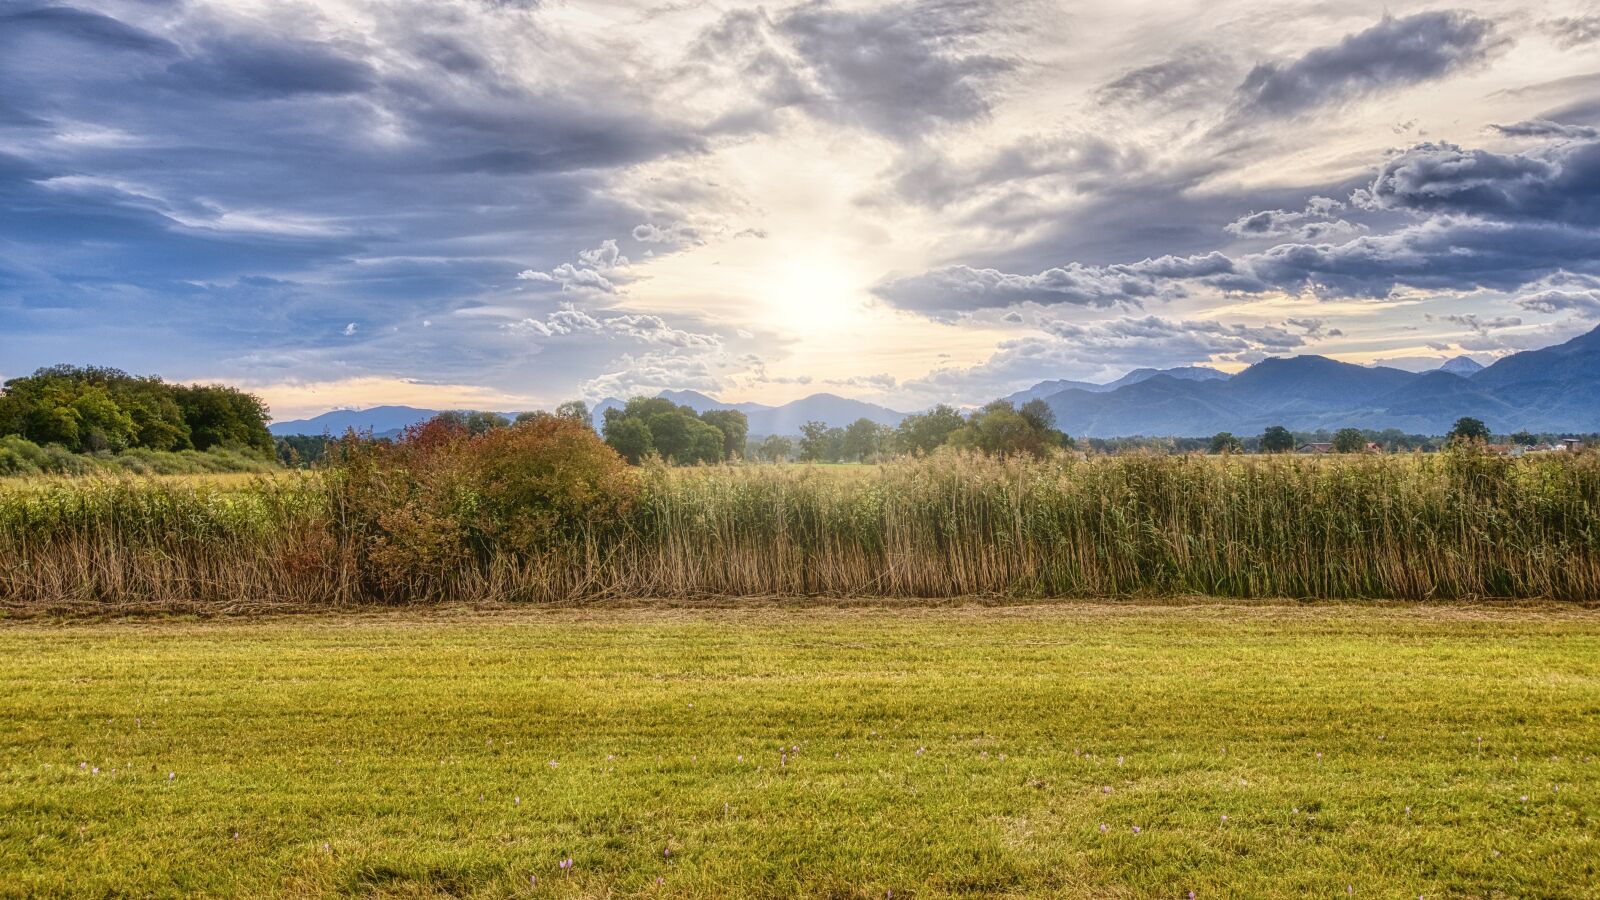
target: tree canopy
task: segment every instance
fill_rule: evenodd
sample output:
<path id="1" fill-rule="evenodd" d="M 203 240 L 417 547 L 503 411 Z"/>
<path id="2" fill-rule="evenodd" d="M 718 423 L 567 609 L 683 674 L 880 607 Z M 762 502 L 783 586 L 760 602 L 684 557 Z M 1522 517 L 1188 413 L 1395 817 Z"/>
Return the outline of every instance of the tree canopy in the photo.
<path id="1" fill-rule="evenodd" d="M 1292 433 L 1282 426 L 1276 425 L 1266 429 L 1259 440 L 1262 451 L 1269 453 L 1281 453 L 1293 451 L 1295 447 L 1295 439 Z"/>
<path id="2" fill-rule="evenodd" d="M 13 434 L 40 445 L 55 444 L 73 452 L 118 452 L 129 449 L 174 450 L 244 449 L 271 455 L 275 444 L 267 429 L 268 409 L 260 397 L 223 385 L 172 385 L 152 376 L 134 376 L 113 368 L 60 365 L 37 370 L 32 375 L 8 380 L 0 392 L 0 435 Z"/>
<path id="3" fill-rule="evenodd" d="M 678 405 L 665 398 L 634 397 L 622 407 L 606 410 L 603 428 L 604 440 L 631 463 L 637 464 L 653 453 L 670 462 L 686 465 L 717 462 L 732 458 L 743 449 L 748 433 L 748 422 L 744 413 L 733 410 L 715 410 L 699 413 L 687 405 Z"/>
<path id="4" fill-rule="evenodd" d="M 1490 433 L 1488 428 L 1482 420 L 1471 417 L 1462 417 L 1457 420 L 1448 436 L 1451 441 L 1456 442 L 1472 441 L 1485 442 L 1489 439 Z"/>

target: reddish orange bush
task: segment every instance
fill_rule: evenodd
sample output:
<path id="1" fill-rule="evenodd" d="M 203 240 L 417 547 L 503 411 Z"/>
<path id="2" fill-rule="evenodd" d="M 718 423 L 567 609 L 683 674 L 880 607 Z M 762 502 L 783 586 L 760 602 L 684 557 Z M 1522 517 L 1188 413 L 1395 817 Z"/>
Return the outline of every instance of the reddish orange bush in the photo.
<path id="1" fill-rule="evenodd" d="M 336 449 L 333 477 L 339 528 L 357 560 L 364 590 L 379 597 L 434 597 L 448 595 L 452 579 L 495 558 L 529 559 L 570 549 L 583 540 L 603 539 L 623 523 L 637 493 L 634 474 L 616 453 L 582 422 L 549 416 L 475 437 L 459 426 L 436 420 L 408 429 L 396 442 L 374 441 L 349 434 Z"/>

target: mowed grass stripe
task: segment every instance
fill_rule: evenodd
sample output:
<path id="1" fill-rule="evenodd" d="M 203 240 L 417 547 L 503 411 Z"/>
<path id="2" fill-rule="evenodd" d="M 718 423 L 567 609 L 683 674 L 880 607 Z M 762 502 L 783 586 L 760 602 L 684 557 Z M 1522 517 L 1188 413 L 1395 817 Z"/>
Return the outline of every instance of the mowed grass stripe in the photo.
<path id="1" fill-rule="evenodd" d="M 651 609 L 399 612 L 193 623 L 15 624 L 0 627 L 0 892 L 7 895 L 782 896 L 1296 896 L 1599 896 L 1600 615 L 1567 606 L 1217 606 Z"/>

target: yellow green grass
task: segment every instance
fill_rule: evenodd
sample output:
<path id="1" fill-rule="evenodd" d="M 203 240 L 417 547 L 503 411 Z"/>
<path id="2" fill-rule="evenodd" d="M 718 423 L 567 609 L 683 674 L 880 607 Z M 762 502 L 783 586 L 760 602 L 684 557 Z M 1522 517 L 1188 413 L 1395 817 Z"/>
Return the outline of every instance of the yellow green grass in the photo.
<path id="1" fill-rule="evenodd" d="M 1208 605 L 802 606 L 397 611 L 242 620 L 8 624 L 0 627 L 0 896 L 225 895 L 833 897 L 1035 896 L 1084 897 L 1389 897 L 1600 897 L 1600 617 L 1574 606 Z"/>

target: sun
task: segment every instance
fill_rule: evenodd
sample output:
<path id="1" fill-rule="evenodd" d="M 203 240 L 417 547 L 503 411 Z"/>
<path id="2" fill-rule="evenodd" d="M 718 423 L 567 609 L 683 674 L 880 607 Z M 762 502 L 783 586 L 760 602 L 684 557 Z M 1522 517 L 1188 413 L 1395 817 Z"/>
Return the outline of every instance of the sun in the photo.
<path id="1" fill-rule="evenodd" d="M 859 265 L 844 254 L 828 252 L 826 248 L 810 246 L 791 255 L 785 254 L 757 278 L 763 286 L 760 295 L 767 310 L 767 319 L 777 328 L 795 337 L 827 336 L 852 327 L 865 325 L 869 303 L 870 275 L 864 273 Z"/>

